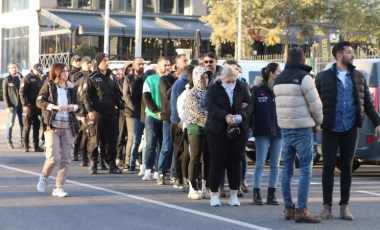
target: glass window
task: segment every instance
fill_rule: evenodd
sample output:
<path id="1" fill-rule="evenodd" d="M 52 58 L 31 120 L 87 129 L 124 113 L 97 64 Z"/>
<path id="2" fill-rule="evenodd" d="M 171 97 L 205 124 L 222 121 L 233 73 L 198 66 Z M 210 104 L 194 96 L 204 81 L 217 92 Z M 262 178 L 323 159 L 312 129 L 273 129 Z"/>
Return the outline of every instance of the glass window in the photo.
<path id="1" fill-rule="evenodd" d="M 71 35 L 69 34 L 61 34 L 57 35 L 41 36 L 41 49 L 40 53 L 43 54 L 61 53 L 65 53 L 70 51 L 71 49 L 71 41 L 70 39 Z"/>
<path id="2" fill-rule="evenodd" d="M 3 0 L 2 3 L 2 8 L 3 13 L 10 12 L 27 9 L 29 8 L 29 0 Z"/>
<path id="3" fill-rule="evenodd" d="M 29 27 L 17 27 L 19 28 L 2 29 L 2 48 L 3 46 L 2 54 L 3 52 L 2 58 L 2 62 L 1 64 L 3 72 L 7 72 L 7 64 L 12 61 L 16 62 L 19 66 L 19 71 L 21 72 L 28 69 L 29 59 Z"/>

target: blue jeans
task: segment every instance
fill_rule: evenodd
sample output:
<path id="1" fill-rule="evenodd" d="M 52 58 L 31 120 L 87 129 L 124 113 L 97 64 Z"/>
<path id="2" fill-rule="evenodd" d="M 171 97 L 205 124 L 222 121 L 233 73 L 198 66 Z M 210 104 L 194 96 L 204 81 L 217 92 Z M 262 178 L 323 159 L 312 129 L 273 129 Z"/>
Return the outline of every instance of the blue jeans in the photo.
<path id="1" fill-rule="evenodd" d="M 254 173 L 253 178 L 253 188 L 261 188 L 262 175 L 266 160 L 267 159 L 268 149 L 270 147 L 269 151 L 270 153 L 270 172 L 268 188 L 276 188 L 278 180 L 279 174 L 279 166 L 281 154 L 282 144 L 282 140 L 283 139 L 269 136 L 257 136 L 255 138 L 256 156 L 256 160 Z"/>
<path id="2" fill-rule="evenodd" d="M 159 158 L 158 165 L 158 173 L 160 174 L 164 174 L 166 169 L 170 168 L 171 175 L 174 175 L 174 170 L 172 162 L 173 154 L 173 145 L 172 140 L 170 134 L 170 121 L 163 120 L 162 138 L 162 146 Z"/>
<path id="3" fill-rule="evenodd" d="M 133 142 L 131 150 L 130 164 L 130 168 L 131 170 L 135 170 L 136 160 L 138 156 L 138 149 L 141 142 L 141 140 L 143 133 L 144 127 L 145 125 L 137 118 L 133 118 L 133 125 L 134 127 L 133 131 L 134 133 L 133 138 Z"/>
<path id="4" fill-rule="evenodd" d="M 8 143 L 12 143 L 12 132 L 16 116 L 17 115 L 18 120 L 20 128 L 19 129 L 19 134 L 20 142 L 22 142 L 23 141 L 22 136 L 23 126 L 22 107 L 20 106 L 16 107 L 13 107 L 13 108 L 12 112 L 9 112 L 8 115 L 7 125 L 6 134 L 6 138 Z"/>
<path id="5" fill-rule="evenodd" d="M 153 169 L 153 165 L 154 165 L 157 154 L 157 152 L 159 153 L 161 148 L 162 142 L 162 123 L 161 121 L 146 115 L 145 122 L 146 146 L 145 161 L 144 163 L 146 167 L 146 169 Z"/>
<path id="6" fill-rule="evenodd" d="M 284 201 L 284 205 L 287 207 L 293 206 L 293 203 L 291 193 L 291 179 L 293 175 L 295 158 L 296 154 L 298 154 L 300 165 L 300 172 L 298 186 L 298 201 L 297 208 L 300 209 L 307 207 L 308 196 L 311 177 L 312 175 L 312 162 L 313 158 L 312 147 L 312 137 L 313 133 L 311 128 L 304 128 L 302 129 L 282 129 L 283 145 L 283 164 L 282 181 L 281 179 L 282 187 L 282 192 Z"/>

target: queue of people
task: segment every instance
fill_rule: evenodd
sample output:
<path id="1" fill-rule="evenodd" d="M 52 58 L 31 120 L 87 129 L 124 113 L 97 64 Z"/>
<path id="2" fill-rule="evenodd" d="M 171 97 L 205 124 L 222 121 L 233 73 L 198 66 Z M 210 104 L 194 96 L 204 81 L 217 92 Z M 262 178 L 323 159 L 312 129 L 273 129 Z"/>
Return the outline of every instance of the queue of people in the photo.
<path id="1" fill-rule="evenodd" d="M 20 126 L 20 145 L 26 153 L 30 151 L 29 131 L 32 125 L 34 152 L 44 151 L 39 144 L 40 118 L 45 126 L 43 133 L 45 140 L 45 162 L 37 186 L 38 192 L 44 192 L 53 169 L 58 164 L 58 169 L 53 196 L 67 197 L 68 193 L 63 188 L 72 159 L 82 158 L 81 166 L 88 168 L 90 174 L 98 174 L 98 170 L 107 170 L 111 174 L 138 174 L 145 181 L 156 180 L 158 186 L 172 183 L 174 188 L 185 191 L 189 199 L 210 199 L 210 206 L 221 206 L 220 197 L 225 196 L 224 181 L 227 176 L 230 191 L 228 204 L 232 206 L 240 206 L 239 197 L 248 191 L 245 180 L 246 169 L 245 148 L 248 136 L 252 132 L 256 142 L 256 160 L 253 178 L 253 205 L 264 205 L 261 193 L 263 171 L 268 153 L 270 157 L 270 171 L 266 204 L 280 205 L 276 195 L 280 173 L 280 160 L 282 154 L 283 164 L 281 179 L 281 190 L 285 208 L 284 218 L 299 223 L 318 223 L 323 219 L 332 219 L 332 194 L 334 182 L 333 170 L 335 165 L 338 146 L 342 158 L 340 214 L 344 220 L 354 220 L 353 214 L 348 208 L 350 194 L 352 161 L 364 112 L 376 126 L 375 134 L 380 138 L 380 118 L 374 109 L 364 77 L 353 65 L 354 54 L 350 42 L 340 42 L 334 46 L 333 53 L 337 64 L 314 77 L 310 66 L 305 65 L 305 56 L 301 48 L 290 48 L 284 70 L 276 63 L 270 63 L 263 68 L 252 89 L 239 77 L 240 66 L 233 60 L 228 61 L 222 66 L 217 65 L 217 56 L 213 53 L 206 54 L 202 62 L 194 61 L 190 63 L 186 55 L 178 55 L 173 66 L 168 58 L 162 57 L 157 60 L 157 69 L 144 71 L 144 59 L 139 57 L 125 65 L 124 69 L 109 70 L 109 56 L 104 53 L 97 53 L 95 58 L 75 56 L 71 59 L 72 69 L 61 63 L 54 63 L 50 68 L 47 79 L 43 79 L 42 65 L 36 64 L 25 78 L 19 75 L 16 62 L 8 65 L 9 75 L 3 82 L 4 101 L 9 115 L 7 127 L 7 146 L 13 149 L 12 128 L 17 115 Z M 309 187 L 312 176 L 312 146 L 313 132 L 318 132 L 322 128 L 323 179 L 323 211 L 317 216 L 312 215 L 308 208 Z M 292 200 L 291 184 L 296 153 L 300 161 L 300 171 L 297 194 L 297 205 Z"/>

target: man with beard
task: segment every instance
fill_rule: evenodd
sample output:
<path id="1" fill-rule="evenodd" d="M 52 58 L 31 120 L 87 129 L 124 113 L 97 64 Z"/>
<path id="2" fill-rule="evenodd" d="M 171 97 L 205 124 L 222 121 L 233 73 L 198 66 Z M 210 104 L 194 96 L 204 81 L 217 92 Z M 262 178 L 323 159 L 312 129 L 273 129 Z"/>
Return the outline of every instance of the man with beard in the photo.
<path id="1" fill-rule="evenodd" d="M 222 67 L 218 65 L 217 64 L 218 58 L 216 54 L 211 52 L 210 52 L 206 54 L 203 60 L 204 66 L 205 67 L 210 70 L 211 70 L 213 74 L 212 73 L 212 78 L 210 82 L 210 84 L 214 83 L 219 75 L 222 69 Z"/>
<path id="2" fill-rule="evenodd" d="M 331 68 L 318 74 L 316 80 L 317 89 L 323 104 L 322 141 L 323 167 L 322 179 L 323 197 L 323 202 L 324 208 L 320 215 L 321 219 L 328 219 L 332 218 L 331 205 L 332 207 L 332 197 L 334 182 L 334 170 L 336 162 L 338 147 L 340 154 L 341 167 L 340 188 L 341 196 L 339 204 L 341 218 L 348 220 L 354 220 L 353 215 L 348 208 L 352 175 L 352 166 L 358 140 L 359 128 L 363 125 L 364 112 L 369 118 L 375 127 L 375 135 L 380 139 L 380 118 L 373 105 L 370 93 L 365 78 L 361 72 L 355 69 L 353 62 L 355 55 L 352 46 L 349 42 L 338 42 L 333 48 L 332 53 L 337 62 Z"/>
<path id="3" fill-rule="evenodd" d="M 16 116 L 17 115 L 20 128 L 19 131 L 20 145 L 18 146 L 23 147 L 22 132 L 23 128 L 22 113 L 22 107 L 19 94 L 20 82 L 23 76 L 19 73 L 18 69 L 18 65 L 14 62 L 9 62 L 8 67 L 9 75 L 4 79 L 2 84 L 4 104 L 5 104 L 6 111 L 8 114 L 8 119 L 7 123 L 6 132 L 7 145 L 9 149 L 13 149 L 14 147 L 12 140 L 12 131 L 14 124 Z"/>
<path id="4" fill-rule="evenodd" d="M 20 89 L 20 99 L 22 104 L 23 110 L 23 119 L 24 127 L 23 132 L 24 148 L 24 152 L 29 152 L 29 135 L 32 124 L 33 126 L 33 132 L 34 152 L 41 152 L 45 151 L 39 146 L 39 139 L 40 121 L 38 116 L 41 115 L 41 109 L 36 106 L 36 100 L 40 90 L 43 84 L 41 77 L 43 73 L 43 68 L 42 64 L 37 63 L 39 64 L 35 64 L 29 74 L 21 80 Z"/>
<path id="5" fill-rule="evenodd" d="M 122 92 L 123 92 L 123 99 L 125 103 L 125 111 L 128 136 L 126 147 L 126 151 L 124 171 L 130 173 L 134 173 L 136 170 L 135 166 L 138 152 L 138 148 L 140 144 L 142 135 L 143 134 L 144 124 L 140 121 L 141 113 L 142 90 L 143 84 L 142 77 L 144 73 L 144 61 L 140 56 L 134 59 L 132 66 L 133 66 L 133 70 L 132 74 L 128 75 L 124 80 Z"/>
<path id="6" fill-rule="evenodd" d="M 122 174 L 121 170 L 116 165 L 115 158 L 116 160 L 116 143 L 117 135 L 116 114 L 115 107 L 123 115 L 124 106 L 115 81 L 110 77 L 111 71 L 109 68 L 109 59 L 107 54 L 103 53 L 98 53 L 95 57 L 97 70 L 91 74 L 86 82 L 86 86 L 83 86 L 83 100 L 85 108 L 88 113 L 88 118 L 91 123 L 92 121 L 97 133 L 90 141 L 90 147 L 89 152 L 91 153 L 90 161 L 91 159 L 90 173 L 96 175 L 97 171 L 98 150 L 99 142 L 104 140 L 107 148 L 109 167 L 109 173 L 114 174 Z"/>
<path id="7" fill-rule="evenodd" d="M 161 95 L 159 87 L 160 78 L 167 75 L 170 71 L 170 61 L 164 57 L 160 57 L 157 62 L 158 73 L 150 76 L 146 79 L 143 85 L 143 100 L 146 106 L 145 112 L 146 114 L 145 120 L 146 132 L 146 150 L 144 162 L 146 169 L 142 180 L 153 180 L 154 178 L 152 172 L 153 166 L 155 162 L 156 156 L 161 151 L 163 126 L 162 124 L 161 109 Z"/>

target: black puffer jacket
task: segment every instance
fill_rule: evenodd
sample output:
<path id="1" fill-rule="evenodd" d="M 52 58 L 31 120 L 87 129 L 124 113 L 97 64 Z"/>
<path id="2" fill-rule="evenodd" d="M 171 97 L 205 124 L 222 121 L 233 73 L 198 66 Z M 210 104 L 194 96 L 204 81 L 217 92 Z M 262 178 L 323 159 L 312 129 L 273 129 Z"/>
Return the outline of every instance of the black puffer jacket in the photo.
<path id="1" fill-rule="evenodd" d="M 323 122 L 321 126 L 325 130 L 330 131 L 333 126 L 335 118 L 336 101 L 337 91 L 337 76 L 336 63 L 331 68 L 322 72 L 317 75 L 316 82 L 317 89 L 319 93 L 323 106 Z M 351 79 L 355 85 L 354 90 L 356 98 L 357 106 L 357 112 L 355 125 L 358 127 L 362 127 L 365 112 L 372 122 L 376 126 L 380 125 L 380 119 L 378 114 L 375 110 L 369 91 L 365 78 L 361 72 L 357 70 L 355 70 L 355 66 L 351 65 L 349 69 Z"/>

